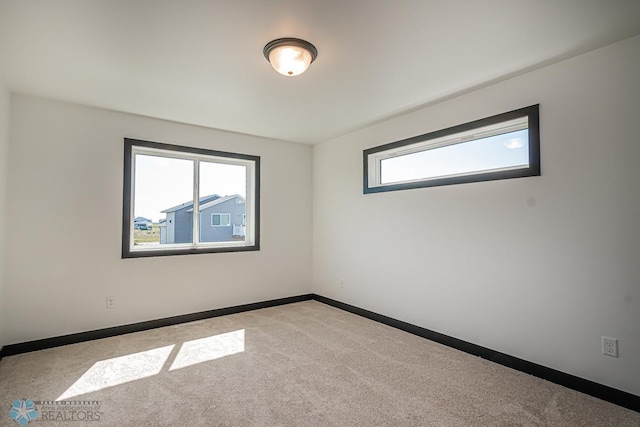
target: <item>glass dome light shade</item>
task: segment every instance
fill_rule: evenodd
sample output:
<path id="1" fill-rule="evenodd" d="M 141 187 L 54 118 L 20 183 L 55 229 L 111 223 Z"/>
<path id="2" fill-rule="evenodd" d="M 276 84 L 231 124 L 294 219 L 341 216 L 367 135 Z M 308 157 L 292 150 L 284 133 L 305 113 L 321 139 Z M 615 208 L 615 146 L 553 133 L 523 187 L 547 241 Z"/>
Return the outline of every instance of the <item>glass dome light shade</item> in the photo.
<path id="1" fill-rule="evenodd" d="M 264 54 L 271 64 L 274 69 L 279 73 L 286 76 L 295 76 L 301 74 L 307 70 L 310 64 L 314 61 L 317 56 L 317 51 L 314 46 L 304 40 L 296 39 L 277 39 L 266 45 L 264 49 Z"/>

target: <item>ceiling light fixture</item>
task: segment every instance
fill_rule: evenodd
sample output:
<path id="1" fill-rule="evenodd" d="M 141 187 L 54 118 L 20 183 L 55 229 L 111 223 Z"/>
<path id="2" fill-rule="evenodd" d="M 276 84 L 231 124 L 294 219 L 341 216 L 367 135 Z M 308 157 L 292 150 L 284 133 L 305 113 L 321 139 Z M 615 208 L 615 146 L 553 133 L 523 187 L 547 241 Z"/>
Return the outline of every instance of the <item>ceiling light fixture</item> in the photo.
<path id="1" fill-rule="evenodd" d="M 279 73 L 286 76 L 295 76 L 301 74 L 307 70 L 310 65 L 317 57 L 317 49 L 310 43 L 304 40 L 293 38 L 281 38 L 269 42 L 264 48 L 263 52 L 265 57 L 271 64 L 274 69 Z"/>

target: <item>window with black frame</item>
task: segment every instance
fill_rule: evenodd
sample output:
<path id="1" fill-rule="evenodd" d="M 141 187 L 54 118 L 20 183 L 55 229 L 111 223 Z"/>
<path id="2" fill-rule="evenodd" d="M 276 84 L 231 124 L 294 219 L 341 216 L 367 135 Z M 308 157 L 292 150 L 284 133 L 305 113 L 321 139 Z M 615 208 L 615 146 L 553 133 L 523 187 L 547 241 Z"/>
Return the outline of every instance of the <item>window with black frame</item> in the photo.
<path id="1" fill-rule="evenodd" d="M 131 139 L 125 139 L 122 256 L 126 258 L 202 253 L 259 250 L 259 186 L 260 160 L 258 156 L 225 152 Z"/>
<path id="2" fill-rule="evenodd" d="M 540 175 L 539 105 L 532 106 L 434 132 L 364 150 L 364 193 L 370 193 L 513 178 Z"/>

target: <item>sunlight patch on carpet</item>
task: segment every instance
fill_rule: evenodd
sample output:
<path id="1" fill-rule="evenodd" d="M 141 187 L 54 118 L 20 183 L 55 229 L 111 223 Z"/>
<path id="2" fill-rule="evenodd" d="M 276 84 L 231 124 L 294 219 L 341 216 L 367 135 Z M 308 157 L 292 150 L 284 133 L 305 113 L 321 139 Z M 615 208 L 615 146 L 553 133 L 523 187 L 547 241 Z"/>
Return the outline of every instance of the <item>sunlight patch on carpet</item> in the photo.
<path id="1" fill-rule="evenodd" d="M 189 341 L 183 343 L 178 354 L 170 367 L 170 371 L 213 360 L 223 357 L 239 353 L 244 352 L 245 348 L 245 329 L 235 331 L 195 340 Z"/>
<path id="2" fill-rule="evenodd" d="M 96 362 L 91 368 L 60 396 L 56 400 L 62 400 L 137 380 L 155 375 L 159 373 L 175 345 L 167 346 Z"/>
<path id="3" fill-rule="evenodd" d="M 170 363 L 172 352 L 176 355 L 168 371 L 175 370 L 239 353 L 244 352 L 245 348 L 245 329 L 235 331 L 184 342 L 177 349 L 175 344 L 145 351 L 117 357 L 97 362 L 60 396 L 55 400 L 63 400 L 149 377 L 160 373 L 165 365 Z"/>

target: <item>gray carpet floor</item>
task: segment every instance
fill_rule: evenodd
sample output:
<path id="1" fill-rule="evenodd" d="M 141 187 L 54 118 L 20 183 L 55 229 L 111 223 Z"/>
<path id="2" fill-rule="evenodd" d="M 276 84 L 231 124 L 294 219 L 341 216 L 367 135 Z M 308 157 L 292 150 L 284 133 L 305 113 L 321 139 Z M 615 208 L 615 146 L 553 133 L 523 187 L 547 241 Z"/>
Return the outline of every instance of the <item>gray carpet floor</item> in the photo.
<path id="1" fill-rule="evenodd" d="M 38 420 L 28 424 L 38 426 L 268 426 L 640 426 L 640 414 L 580 393 L 357 316 L 315 301 L 302 302 L 8 357 L 0 361 L 0 426 L 18 426 L 8 415 L 15 399 L 33 399 L 41 412 Z M 57 399 L 76 402 L 67 406 L 45 403 Z M 95 421 L 77 421 L 91 416 Z"/>

